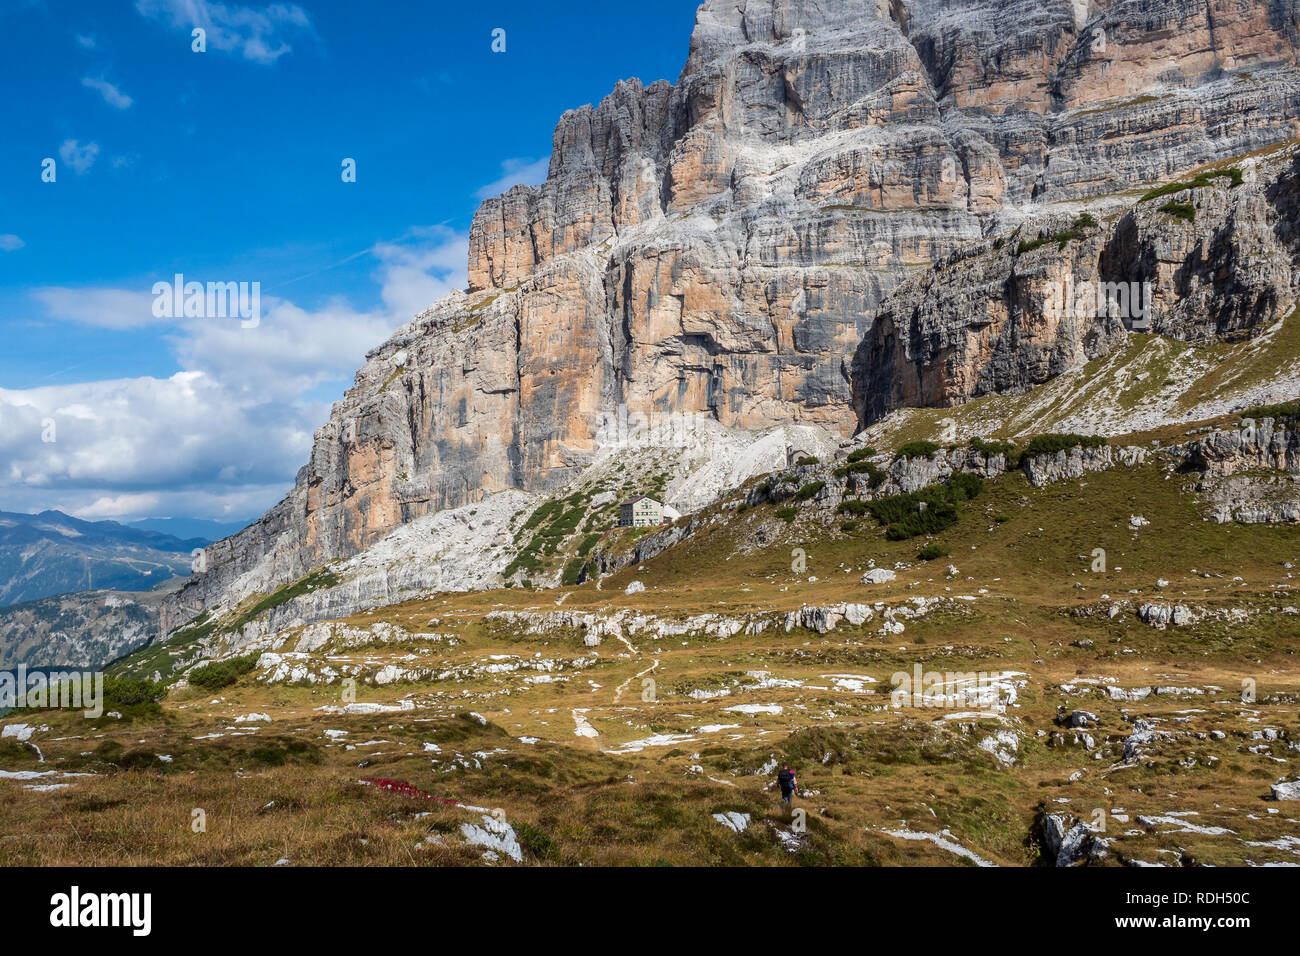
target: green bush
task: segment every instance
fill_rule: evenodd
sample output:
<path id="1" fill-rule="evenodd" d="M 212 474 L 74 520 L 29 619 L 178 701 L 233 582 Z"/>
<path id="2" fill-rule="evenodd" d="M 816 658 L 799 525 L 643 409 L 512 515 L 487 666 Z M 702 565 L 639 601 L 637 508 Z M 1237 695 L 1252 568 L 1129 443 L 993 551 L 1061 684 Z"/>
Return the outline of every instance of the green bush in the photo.
<path id="1" fill-rule="evenodd" d="M 866 507 L 879 523 L 886 526 L 886 537 L 891 540 L 905 540 L 920 536 L 938 534 L 955 524 L 959 518 L 961 504 L 978 496 L 983 489 L 983 478 L 966 473 L 955 473 L 947 484 L 929 487 L 915 492 L 891 496 L 867 503 Z"/>
<path id="2" fill-rule="evenodd" d="M 158 710 L 157 705 L 166 695 L 166 688 L 152 680 L 137 678 L 106 676 L 104 681 L 103 696 L 105 710 L 133 713 L 152 712 Z"/>
<path id="3" fill-rule="evenodd" d="M 788 523 L 793 522 L 799 513 L 795 507 L 783 507 L 775 510 L 775 516 Z"/>
<path id="4" fill-rule="evenodd" d="M 1260 419 L 1265 418 L 1280 419 L 1300 416 L 1300 400 L 1283 403 L 1249 408 L 1240 413 L 1242 418 Z"/>
<path id="5" fill-rule="evenodd" d="M 870 503 L 865 501 L 850 499 L 846 499 L 840 504 L 838 509 L 839 513 L 857 516 L 865 515 L 870 509 Z"/>
<path id="6" fill-rule="evenodd" d="M 587 515 L 586 506 L 594 492 L 575 492 L 566 499 L 546 502 L 532 513 L 520 530 L 520 534 L 536 529 L 528 543 L 502 573 L 507 580 L 520 571 L 535 573 L 543 568 L 538 558 L 558 554 L 562 543 L 582 525 L 585 534 L 577 553 L 584 558 L 600 538 L 600 533 L 590 531 L 597 514 Z"/>
<path id="7" fill-rule="evenodd" d="M 509 580 L 519 571 L 534 572 L 540 568 L 540 563 L 536 557 L 536 551 L 540 548 L 540 543 L 534 539 L 527 548 L 517 555 L 503 571 L 503 577 Z"/>
<path id="8" fill-rule="evenodd" d="M 874 457 L 877 453 L 876 449 L 872 447 L 864 447 L 855 450 L 848 455 L 848 461 L 851 463 L 857 463 L 863 461 L 868 458 Z"/>
<path id="9" fill-rule="evenodd" d="M 1074 221 L 1069 229 L 1052 234 L 1021 242 L 1018 248 L 1018 254 L 1024 254 L 1055 242 L 1061 250 L 1071 241 L 1081 238 L 1086 230 L 1093 229 L 1098 225 L 1096 220 L 1090 213 L 1083 213 Z"/>
<path id="10" fill-rule="evenodd" d="M 929 561 L 948 556 L 949 552 L 938 544 L 932 543 L 922 548 L 918 553 L 918 559 L 922 561 Z"/>
<path id="11" fill-rule="evenodd" d="M 1200 174 L 1191 180 L 1171 183 L 1156 188 L 1143 195 L 1138 202 L 1145 202 L 1191 189 L 1203 188 L 1208 186 L 1217 178 L 1228 178 L 1230 182 L 1230 188 L 1236 188 L 1244 183 L 1244 178 L 1241 169 L 1234 167 L 1206 172 Z"/>
<path id="12" fill-rule="evenodd" d="M 886 526 L 886 537 L 891 540 L 904 540 L 919 536 L 937 534 L 955 524 L 959 516 L 957 506 L 942 485 L 916 492 L 891 496 L 870 503 L 870 510 L 877 521 Z"/>
<path id="13" fill-rule="evenodd" d="M 841 522 L 840 530 L 845 533 L 851 533 L 855 531 L 857 527 L 857 522 L 852 520 Z"/>
<path id="14" fill-rule="evenodd" d="M 990 457 L 998 455 L 1003 456 L 1007 469 L 1013 469 L 1019 467 L 1022 455 L 1022 451 L 1012 442 L 1008 441 L 988 440 L 981 438 L 971 439 L 970 447 L 975 453 Z"/>
<path id="15" fill-rule="evenodd" d="M 1018 447 L 1010 441 L 988 440 L 977 437 L 970 440 L 970 448 L 978 454 L 986 456 L 1002 455 L 1008 458 Z"/>
<path id="16" fill-rule="evenodd" d="M 1054 433 L 1037 436 L 1030 441 L 1024 450 L 1023 457 L 1031 457 L 1042 454 L 1052 454 L 1077 447 L 1101 447 L 1107 444 L 1106 438 L 1102 436 L 1090 436 L 1075 434 L 1058 434 Z"/>
<path id="17" fill-rule="evenodd" d="M 551 523 L 551 529 L 567 534 L 575 530 L 587 513 L 584 505 L 576 505 Z"/>
<path id="18" fill-rule="evenodd" d="M 241 677 L 255 669 L 260 654 L 255 652 L 250 654 L 223 661 L 205 664 L 195 668 L 186 676 L 190 684 L 208 691 L 214 691 L 234 684 Z"/>
<path id="19" fill-rule="evenodd" d="M 796 466 L 800 467 L 816 465 L 820 463 L 819 458 L 808 456 L 800 457 L 796 462 Z"/>
<path id="20" fill-rule="evenodd" d="M 932 458 L 939 451 L 940 445 L 926 440 L 907 442 L 899 448 L 896 454 L 895 458 Z"/>
<path id="21" fill-rule="evenodd" d="M 538 536 L 549 542 L 555 540 L 565 538 L 575 530 L 585 515 L 585 509 L 581 506 L 577 506 L 566 512 L 561 516 L 553 519 L 542 529 L 538 532 Z"/>
<path id="22" fill-rule="evenodd" d="M 948 485 L 952 493 L 952 500 L 958 503 L 971 500 L 977 497 L 983 489 L 985 479 L 975 474 L 964 472 L 956 472 L 949 478 Z"/>
<path id="23" fill-rule="evenodd" d="M 793 500 L 797 502 L 804 502 L 813 498 L 821 492 L 825 487 L 825 481 L 818 481 L 808 483 L 802 486 L 796 493 Z"/>
<path id="24" fill-rule="evenodd" d="M 1195 207 L 1189 203 L 1182 203 L 1174 201 L 1170 201 L 1159 207 L 1160 211 L 1184 220 L 1190 222 L 1194 222 L 1196 215 Z"/>
<path id="25" fill-rule="evenodd" d="M 567 587 L 576 585 L 586 562 L 583 558 L 574 558 L 567 563 L 562 574 L 562 585 Z"/>
<path id="26" fill-rule="evenodd" d="M 857 461 L 836 469 L 834 473 L 836 477 L 844 477 L 862 475 L 866 475 L 868 487 L 875 488 L 883 484 L 887 477 L 887 473 L 882 469 L 870 461 Z"/>
<path id="27" fill-rule="evenodd" d="M 104 698 L 113 703 L 129 706 L 136 704 L 159 702 L 165 695 L 165 689 L 151 680 L 120 677 L 106 677 L 104 685 Z"/>
<path id="28" fill-rule="evenodd" d="M 551 501 L 541 506 L 532 513 L 525 523 L 522 530 L 526 531 L 530 531 L 537 527 L 540 523 L 548 519 L 554 514 L 558 513 L 563 507 L 562 502 L 558 501 Z"/>

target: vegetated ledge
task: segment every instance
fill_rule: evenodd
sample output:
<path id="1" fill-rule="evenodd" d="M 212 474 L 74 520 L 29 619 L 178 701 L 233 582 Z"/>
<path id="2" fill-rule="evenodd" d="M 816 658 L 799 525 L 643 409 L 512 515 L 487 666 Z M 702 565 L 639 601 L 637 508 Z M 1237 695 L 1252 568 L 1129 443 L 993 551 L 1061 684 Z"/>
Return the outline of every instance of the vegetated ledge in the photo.
<path id="1" fill-rule="evenodd" d="M 258 598 L 242 610 L 237 609 L 229 616 L 213 616 L 211 610 L 206 610 L 172 633 L 165 641 L 151 643 L 114 663 L 112 672 L 119 675 L 146 677 L 153 675 L 165 679 L 196 662 L 207 659 L 205 651 L 210 643 L 224 635 L 239 634 L 249 624 L 271 611 L 313 591 L 333 588 L 341 582 L 331 568 L 326 566 L 280 588 L 271 594 Z"/>

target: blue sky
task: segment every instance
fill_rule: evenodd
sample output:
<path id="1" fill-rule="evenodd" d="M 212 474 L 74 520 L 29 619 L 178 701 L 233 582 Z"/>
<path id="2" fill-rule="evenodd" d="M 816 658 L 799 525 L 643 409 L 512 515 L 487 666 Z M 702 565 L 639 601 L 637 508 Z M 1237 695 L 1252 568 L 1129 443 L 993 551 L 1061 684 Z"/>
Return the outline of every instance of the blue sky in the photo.
<path id="1" fill-rule="evenodd" d="M 0 84 L 6 92 L 0 184 L 0 510 L 33 511 L 53 506 L 86 517 L 188 516 L 250 520 L 281 497 L 366 350 L 439 296 L 464 283 L 466 235 L 479 200 L 517 183 L 543 179 L 555 122 L 564 110 L 599 101 L 620 77 L 675 80 L 686 58 L 696 0 L 655 0 L 644 4 L 375 2 L 223 3 L 200 0 L 0 0 Z M 236 319 L 172 320 L 153 316 L 151 286 L 177 273 L 191 281 L 260 282 L 263 322 L 244 330 Z M 343 159 L 356 159 L 357 182 L 342 182 Z M 206 53 L 192 51 L 193 28 L 205 29 Z M 505 30 L 505 53 L 493 53 L 493 30 Z M 54 183 L 41 181 L 46 158 L 53 160 Z"/>

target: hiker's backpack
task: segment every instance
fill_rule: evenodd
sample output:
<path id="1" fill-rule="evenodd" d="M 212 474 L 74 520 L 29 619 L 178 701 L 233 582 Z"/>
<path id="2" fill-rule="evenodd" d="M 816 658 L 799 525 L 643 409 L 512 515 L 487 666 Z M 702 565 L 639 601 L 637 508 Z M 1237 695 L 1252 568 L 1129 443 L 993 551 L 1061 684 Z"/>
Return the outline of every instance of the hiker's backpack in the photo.
<path id="1" fill-rule="evenodd" d="M 794 776 L 793 772 L 787 769 L 783 769 L 778 775 L 778 783 L 783 790 L 791 789 L 793 784 Z"/>

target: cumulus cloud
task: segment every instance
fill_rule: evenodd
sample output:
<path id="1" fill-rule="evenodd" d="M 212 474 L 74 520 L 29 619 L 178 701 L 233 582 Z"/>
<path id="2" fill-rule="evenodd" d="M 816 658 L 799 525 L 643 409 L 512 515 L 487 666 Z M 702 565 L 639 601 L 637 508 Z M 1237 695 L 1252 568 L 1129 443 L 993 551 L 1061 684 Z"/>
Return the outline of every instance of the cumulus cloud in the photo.
<path id="1" fill-rule="evenodd" d="M 11 252 L 22 248 L 26 245 L 21 238 L 13 234 L 0 234 L 0 251 Z"/>
<path id="2" fill-rule="evenodd" d="M 288 301 L 271 298 L 262 300 L 263 315 L 257 328 L 242 328 L 239 321 L 215 319 L 184 320 L 172 338 L 179 363 L 185 368 L 198 370 L 223 384 L 233 395 L 261 397 L 270 402 L 291 403 L 316 386 L 349 378 L 362 363 L 366 352 L 383 341 L 401 323 L 386 315 L 358 313 L 341 301 L 317 310 L 306 310 Z"/>
<path id="3" fill-rule="evenodd" d="M 379 243 L 368 252 L 377 262 L 374 274 L 383 308 L 360 312 L 345 301 L 336 300 L 314 309 L 305 309 L 282 297 L 262 295 L 263 319 L 255 329 L 241 329 L 240 323 L 208 320 L 182 320 L 173 336 L 177 357 L 183 367 L 206 372 L 235 390 L 273 394 L 277 401 L 288 401 L 324 383 L 350 379 L 369 351 L 400 326 L 450 292 L 467 284 L 468 237 L 444 228 L 417 230 L 401 240 Z"/>
<path id="4" fill-rule="evenodd" d="M 19 391 L 0 390 L 0 477 L 7 509 L 39 511 L 50 506 L 85 516 L 116 517 L 166 513 L 212 515 L 222 502 L 242 502 L 241 517 L 264 509 L 288 488 L 287 480 L 306 459 L 314 429 L 327 409 L 320 405 L 277 402 L 270 396 L 242 393 L 201 372 L 179 372 L 167 379 L 141 378 L 44 387 Z M 192 510 L 174 510 L 184 501 Z"/>
<path id="5" fill-rule="evenodd" d="M 64 164 L 71 168 L 76 174 L 81 175 L 87 172 L 93 165 L 100 150 L 98 144 L 93 142 L 83 145 L 73 138 L 63 141 L 58 153 Z"/>
<path id="6" fill-rule="evenodd" d="M 434 229 L 416 231 L 404 241 L 378 244 L 372 250 L 380 264 L 376 278 L 381 287 L 381 295 L 389 315 L 412 317 L 453 290 L 467 286 L 468 239 L 464 236 L 440 227 Z"/>
<path id="7" fill-rule="evenodd" d="M 140 291 L 110 288 L 41 287 L 30 293 L 44 308 L 47 315 L 53 319 L 120 331 L 139 328 L 161 321 L 152 315 L 153 296 L 146 290 Z"/>
<path id="8" fill-rule="evenodd" d="M 371 248 L 382 307 L 359 311 L 342 299 L 309 309 L 280 296 L 262 295 L 262 321 L 254 328 L 242 328 L 238 319 L 154 319 L 150 289 L 44 287 L 32 293 L 50 319 L 112 330 L 131 331 L 161 321 L 182 370 L 166 379 L 149 377 L 0 391 L 0 490 L 6 510 L 36 511 L 53 507 L 86 517 L 132 518 L 163 514 L 242 519 L 262 512 L 285 493 L 309 455 L 314 431 L 328 419 L 329 403 L 312 399 L 313 389 L 348 382 L 368 351 L 446 292 L 464 286 L 467 237 L 462 233 L 438 228 L 415 231 L 401 239 Z"/>
<path id="9" fill-rule="evenodd" d="M 145 513 L 160 503 L 159 495 L 152 493 L 138 493 L 112 496 L 102 496 L 78 510 L 77 516 L 85 520 L 98 520 L 111 519 Z"/>
<path id="10" fill-rule="evenodd" d="M 82 85 L 99 93 L 107 104 L 116 109 L 125 110 L 132 105 L 133 99 L 119 90 L 115 85 L 101 78 L 85 77 L 82 80 Z"/>
<path id="11" fill-rule="evenodd" d="M 482 200 L 500 195 L 516 185 L 538 185 L 546 181 L 549 165 L 549 158 L 533 160 L 525 158 L 506 159 L 502 164 L 502 175 L 499 179 L 480 188 L 475 194 L 475 198 Z"/>
<path id="12" fill-rule="evenodd" d="M 255 397 L 241 400 L 211 376 L 187 370 L 165 379 L 147 377 L 35 388 L 20 391 L 0 390 L 4 427 L 0 429 L 0 456 L 6 463 L 6 485 L 87 491 L 101 497 L 107 492 L 157 492 L 173 486 L 238 481 L 267 482 L 283 476 L 309 446 L 312 428 L 300 409 L 275 408 Z M 233 448 L 241 449 L 237 460 L 229 454 Z"/>
<path id="13" fill-rule="evenodd" d="M 136 9 L 141 15 L 189 32 L 196 28 L 205 30 L 207 48 L 240 55 L 253 62 L 271 64 L 293 49 L 286 38 L 290 36 L 316 37 L 309 15 L 296 4 L 275 3 L 260 9 L 249 6 L 228 5 L 208 0 L 137 0 Z"/>

